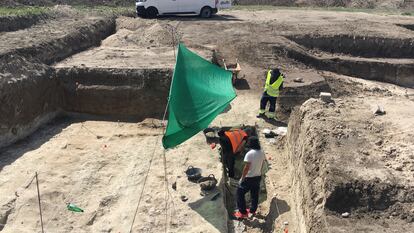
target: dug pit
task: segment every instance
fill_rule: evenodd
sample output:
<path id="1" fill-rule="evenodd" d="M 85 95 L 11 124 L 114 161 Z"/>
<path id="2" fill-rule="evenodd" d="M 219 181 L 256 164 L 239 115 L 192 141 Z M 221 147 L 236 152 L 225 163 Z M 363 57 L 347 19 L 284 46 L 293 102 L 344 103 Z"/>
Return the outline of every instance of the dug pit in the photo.
<path id="1" fill-rule="evenodd" d="M 33 232 L 39 229 L 37 198 L 32 186 L 28 185 L 34 171 L 40 171 L 40 184 L 47 231 L 94 232 L 128 231 L 137 204 L 141 199 L 137 193 L 144 192 L 133 231 L 230 232 L 239 230 L 242 225 L 249 231 L 273 232 L 288 218 L 291 232 L 331 232 L 368 230 L 379 232 L 390 227 L 408 233 L 412 227 L 412 135 L 406 128 L 412 128 L 412 103 L 409 90 L 381 83 L 374 87 L 371 82 L 362 83 L 346 76 L 312 70 L 307 65 L 319 69 L 412 87 L 411 57 L 405 39 L 395 53 L 388 48 L 399 41 L 370 39 L 368 47 L 376 49 L 371 53 L 361 47 L 365 42 L 359 37 L 354 40 L 347 36 L 340 38 L 305 41 L 287 36 L 269 43 L 263 48 L 268 56 L 266 65 L 252 69 L 261 59 L 258 48 L 250 45 L 257 41 L 247 40 L 248 47 L 236 39 L 229 44 L 238 44 L 238 55 L 250 56 L 240 60 L 243 67 L 248 67 L 246 82 L 263 84 L 255 80 L 263 67 L 273 67 L 286 58 L 287 67 L 285 89 L 278 102 L 279 121 L 265 122 L 255 117 L 262 89 L 241 90 L 229 109 L 220 115 L 213 124 L 221 127 L 237 125 L 241 122 L 254 127 L 264 147 L 270 168 L 264 181 L 261 208 L 262 217 L 242 224 L 228 220 L 234 210 L 235 183 L 226 177 L 217 151 L 206 145 L 204 136 L 200 134 L 173 150 L 164 152 L 159 144 L 165 126 L 157 119 L 142 120 L 146 118 L 163 118 L 175 59 L 174 46 L 177 41 L 191 42 L 189 47 L 209 60 L 214 60 L 214 47 L 197 44 L 205 38 L 206 44 L 216 44 L 220 38 L 216 31 L 232 33 L 233 38 L 241 38 L 252 33 L 240 33 L 235 29 L 239 27 L 248 32 L 262 29 L 268 24 L 223 24 L 219 21 L 182 20 L 183 32 L 193 32 L 195 28 L 208 28 L 208 33 L 187 33 L 186 37 L 176 31 L 178 24 L 167 19 L 155 20 L 130 19 L 123 17 L 116 22 L 94 19 L 90 27 L 83 27 L 71 37 L 52 38 L 45 43 L 31 45 L 23 39 L 24 45 L 13 50 L 7 49 L 0 58 L 5 71 L 0 82 L 3 91 L 0 97 L 7 104 L 1 106 L 1 147 L 31 134 L 27 139 L 2 149 L 0 167 L 1 173 L 0 188 L 5 197 L 0 204 L 0 224 L 4 232 Z M 203 177 L 213 173 L 220 185 L 215 191 L 201 197 L 199 185 L 188 181 L 184 172 L 190 165 L 203 168 Z M 280 121 L 289 122 L 288 135 L 269 140 L 264 138 L 259 130 L 287 125 Z M 334 101 L 328 104 L 316 99 L 305 101 L 322 91 L 333 93 Z M 65 202 L 74 202 L 86 210 L 82 216 L 65 211 Z M 384 105 L 388 114 L 375 118 L 368 109 L 379 102 Z M 26 31 L 42 37 L 42 31 L 35 33 L 42 25 Z M 331 50 L 337 40 L 345 40 L 344 45 Z M 345 211 L 350 212 L 349 218 L 343 219 L 340 215 Z M 362 49 L 359 53 L 351 50 L 351 44 Z M 98 44 L 99 46 L 68 57 L 77 52 Z M 80 43 L 83 34 L 91 38 Z M 5 42 L 11 48 L 17 40 Z M 240 172 L 242 164 L 239 159 L 236 166 Z M 12 34 L 1 34 L 3 40 Z M 101 39 L 115 32 L 101 43 Z M 256 61 L 245 66 L 243 62 Z M 13 35 L 24 34 L 16 30 Z M 219 26 L 223 26 L 223 30 L 215 30 Z M 293 62 L 292 58 L 303 63 Z M 94 29 L 100 33 L 91 33 Z"/>

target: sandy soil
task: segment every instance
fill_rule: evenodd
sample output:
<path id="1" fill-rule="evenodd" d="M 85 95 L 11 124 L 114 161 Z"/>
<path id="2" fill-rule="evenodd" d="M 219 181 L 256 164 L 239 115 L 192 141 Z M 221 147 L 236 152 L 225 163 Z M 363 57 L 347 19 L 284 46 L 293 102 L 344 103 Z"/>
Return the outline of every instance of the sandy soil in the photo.
<path id="1" fill-rule="evenodd" d="M 357 177 L 362 181 L 381 180 L 410 190 L 413 185 L 412 141 L 413 91 L 391 85 L 358 80 L 326 72 L 317 71 L 274 51 L 268 45 L 274 43 L 283 44 L 287 39 L 280 36 L 303 35 L 361 35 L 412 39 L 414 32 L 396 24 L 414 24 L 414 17 L 392 16 L 358 13 L 288 10 L 272 11 L 226 11 L 208 21 L 192 17 L 163 18 L 150 20 L 121 17 L 117 23 L 118 32 L 104 40 L 101 46 L 70 57 L 62 63 L 71 66 L 107 67 L 112 68 L 158 66 L 171 67 L 173 59 L 168 33 L 162 25 L 177 27 L 177 36 L 192 49 L 217 48 L 221 58 L 232 61 L 238 58 L 243 68 L 241 75 L 248 85 L 240 90 L 229 111 L 220 115 L 212 124 L 218 126 L 229 126 L 241 124 L 257 125 L 259 130 L 275 127 L 284 123 L 270 124 L 255 117 L 266 69 L 278 66 L 291 78 L 324 76 L 329 84 L 338 104 L 333 107 L 314 100 L 314 105 L 308 103 L 306 112 L 319 121 L 317 125 L 309 124 L 315 137 L 323 135 L 330 140 L 326 152 L 333 168 L 348 165 L 328 178 L 333 180 L 328 185 L 335 186 L 340 181 L 349 182 L 349 177 Z M 40 232 L 35 185 L 29 185 L 35 171 L 39 172 L 46 232 L 128 232 L 145 178 L 147 169 L 151 168 L 140 208 L 133 228 L 134 232 L 177 232 L 227 232 L 227 217 L 221 197 L 214 201 L 200 195 L 198 186 L 187 181 L 183 172 L 189 165 L 201 167 L 206 175 L 212 173 L 220 180 L 221 170 L 217 151 L 210 149 L 201 133 L 176 149 L 166 152 L 169 197 L 165 184 L 163 155 L 159 140 L 163 130 L 158 121 L 148 120 L 143 123 L 134 123 L 65 119 L 58 119 L 26 139 L 1 151 L 0 158 L 0 222 L 6 226 L 2 232 Z M 260 136 L 271 167 L 266 180 L 268 199 L 261 204 L 258 217 L 238 223 L 237 227 L 248 232 L 279 232 L 284 221 L 289 221 L 289 232 L 306 232 L 306 227 L 322 231 L 326 229 L 317 217 L 327 216 L 327 222 L 336 231 L 387 232 L 388 226 L 406 233 L 411 225 L 405 224 L 401 214 L 411 210 L 413 202 L 408 194 L 402 212 L 398 209 L 374 213 L 380 218 L 356 208 L 357 215 L 344 224 L 337 211 L 327 209 L 324 205 L 328 196 L 323 185 L 325 176 L 304 172 L 317 168 L 318 161 L 309 160 L 311 165 L 302 171 L 295 171 L 290 153 L 286 148 L 286 138 L 280 136 L 274 143 Z M 19 31 L 0 34 L 0 40 L 5 41 L 0 48 L 1 53 L 13 53 L 15 48 L 32 47 L 54 38 L 59 38 L 70 33 L 69 28 L 78 26 L 77 20 L 69 18 L 67 29 L 60 26 L 66 19 Z M 308 186 L 315 184 L 320 188 L 309 191 L 302 204 L 298 199 L 294 177 L 298 173 L 305 174 L 301 182 L 309 181 Z M 86 210 L 80 214 L 69 212 L 64 207 L 67 202 L 75 203 Z M 377 104 L 382 104 L 387 112 L 384 116 L 374 117 L 370 109 Z M 189 198 L 185 203 L 180 200 L 183 195 Z M 156 60 L 162 55 L 169 57 L 164 60 Z M 177 181 L 177 191 L 170 188 Z M 309 142 L 311 149 L 318 143 Z M 143 58 L 151 58 L 140 64 Z M 319 154 L 311 150 L 309 155 Z"/>
<path id="2" fill-rule="evenodd" d="M 292 166 L 292 176 L 294 180 L 293 191 L 297 197 L 296 208 L 302 209 L 304 218 L 313 219 L 305 224 L 300 231 L 354 232 L 406 232 L 413 227 L 412 209 L 413 191 L 412 131 L 408 129 L 412 123 L 412 102 L 412 89 L 397 88 L 393 86 L 348 78 L 332 76 L 329 80 L 334 94 L 337 89 L 332 82 L 335 79 L 344 85 L 339 89 L 352 91 L 345 96 L 339 96 L 334 103 L 326 104 L 319 100 L 312 99 L 305 102 L 297 112 L 291 118 L 288 134 L 289 139 L 287 144 Z M 374 116 L 372 109 L 378 104 L 390 110 L 382 116 Z M 350 212 L 351 216 L 347 219 L 340 217 L 343 212 Z"/>
<path id="3" fill-rule="evenodd" d="M 77 123 L 66 119 L 61 122 L 45 127 L 32 138 L 14 147 L 2 152 L 2 167 L 1 185 L 2 201 L 11 200 L 13 211 L 8 217 L 8 222 L 3 232 L 32 232 L 39 227 L 36 193 L 34 183 L 27 188 L 23 188 L 30 180 L 35 170 L 39 172 L 40 185 L 46 232 L 128 232 L 148 168 L 152 162 L 137 218 L 133 229 L 137 232 L 164 232 L 165 220 L 165 189 L 162 151 L 159 140 L 163 131 L 161 128 L 153 128 L 151 121 L 146 124 L 86 121 Z M 167 174 L 171 184 L 177 181 L 177 192 L 168 187 L 171 193 L 168 203 L 168 212 L 169 232 L 223 232 L 226 226 L 221 199 L 214 201 L 201 197 L 198 185 L 188 182 L 183 172 L 190 165 L 201 167 L 205 174 L 215 174 L 219 180 L 221 172 L 217 155 L 205 144 L 203 136 L 199 135 L 189 143 L 167 152 Z M 84 209 L 84 213 L 78 214 L 67 211 L 65 205 L 69 202 L 75 203 Z M 187 203 L 183 203 L 180 199 L 181 194 L 188 197 Z M 28 168 L 26 164 L 32 164 Z"/>
<path id="4" fill-rule="evenodd" d="M 39 172 L 43 211 L 46 231 L 57 232 L 128 232 L 147 170 L 154 152 L 151 168 L 136 222 L 133 229 L 137 232 L 157 232 L 164 231 L 165 223 L 165 189 L 162 151 L 159 141 L 163 128 L 152 128 L 160 125 L 158 120 L 147 120 L 143 123 L 125 123 L 90 121 L 77 122 L 70 119 L 62 119 L 57 122 L 46 126 L 30 138 L 2 151 L 1 191 L 4 195 L 2 199 L 3 208 L 9 207 L 11 211 L 3 232 L 32 232 L 40 226 L 35 187 L 34 183 L 26 188 L 35 171 Z M 168 188 L 171 194 L 168 203 L 168 232 L 225 232 L 227 228 L 226 214 L 221 197 L 214 201 L 209 200 L 215 192 L 205 197 L 200 196 L 199 185 L 188 182 L 183 172 L 190 165 L 202 168 L 205 175 L 212 173 L 220 180 L 221 168 L 217 150 L 211 150 L 202 133 L 175 149 L 166 152 L 169 185 L 177 181 L 177 191 Z M 274 179 L 268 191 L 271 195 L 258 211 L 265 216 L 271 211 L 273 216 L 272 220 L 278 218 L 277 225 L 287 220 L 293 223 L 288 213 L 289 207 L 288 186 L 283 179 Z M 259 96 L 243 93 L 234 102 L 230 111 L 218 117 L 212 124 L 226 126 L 239 124 L 241 119 L 245 124 L 268 124 L 256 120 L 255 114 L 247 108 L 258 101 Z M 264 143 L 269 150 L 267 156 L 278 161 L 270 173 L 277 177 L 285 175 L 286 161 L 278 159 L 279 155 L 270 149 L 272 144 Z M 85 209 L 84 213 L 78 214 L 67 211 L 65 205 L 69 202 L 75 203 Z M 272 229 L 272 224 L 263 219 L 257 219 L 258 224 L 250 226 L 260 232 L 263 229 Z M 270 203 L 275 203 L 276 198 L 280 209 L 281 217 Z M 183 203 L 180 198 L 183 194 L 189 199 Z M 244 118 L 235 118 L 236 114 Z M 272 186 L 278 189 L 276 193 Z"/>

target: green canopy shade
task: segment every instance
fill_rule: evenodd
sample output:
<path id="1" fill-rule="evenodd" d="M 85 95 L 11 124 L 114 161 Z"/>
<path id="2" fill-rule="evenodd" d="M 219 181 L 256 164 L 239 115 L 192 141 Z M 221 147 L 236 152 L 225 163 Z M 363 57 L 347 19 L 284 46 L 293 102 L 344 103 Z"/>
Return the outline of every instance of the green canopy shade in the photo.
<path id="1" fill-rule="evenodd" d="M 223 69 L 218 66 L 213 64 L 187 49 L 183 44 L 179 44 L 177 59 L 172 82 L 169 98 L 168 112 L 169 112 L 167 128 L 162 141 L 165 149 L 174 147 L 182 143 L 207 127 L 214 120 L 217 115 L 221 113 L 236 96 L 236 94 L 231 81 L 232 77 L 232 73 Z"/>

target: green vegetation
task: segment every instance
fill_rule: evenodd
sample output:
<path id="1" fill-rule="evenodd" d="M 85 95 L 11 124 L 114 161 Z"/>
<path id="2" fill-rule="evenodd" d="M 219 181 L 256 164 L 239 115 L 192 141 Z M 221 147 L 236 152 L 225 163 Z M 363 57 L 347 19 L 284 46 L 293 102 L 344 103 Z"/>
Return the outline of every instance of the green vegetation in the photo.
<path id="1" fill-rule="evenodd" d="M 401 15 L 408 16 L 414 16 L 414 11 L 410 11 L 412 12 L 405 12 L 401 13 Z"/>
<path id="2" fill-rule="evenodd" d="M 46 7 L 15 7 L 11 8 L 5 7 L 0 7 L 0 16 L 19 16 L 34 15 L 38 15 L 48 13 L 50 10 L 50 8 Z"/>
<path id="3" fill-rule="evenodd" d="M 230 10 L 244 10 L 248 11 L 269 10 L 307 10 L 326 11 L 349 12 L 359 12 L 379 14 L 394 15 L 414 16 L 414 11 L 405 11 L 378 9 L 347 8 L 341 7 L 289 7 L 266 5 L 234 5 Z M 100 5 L 102 6 L 79 5 L 72 5 L 73 8 L 81 12 L 92 13 L 104 14 L 117 15 L 135 15 L 135 8 L 132 6 L 108 6 Z M 38 7 L 26 6 L 24 7 L 0 7 L 0 16 L 14 16 L 37 15 L 49 13 L 53 9 L 50 7 Z"/>
<path id="4" fill-rule="evenodd" d="M 266 10 L 303 10 L 326 11 L 349 12 L 357 12 L 377 14 L 395 15 L 399 15 L 399 14 L 403 15 L 414 16 L 414 11 L 410 12 L 401 12 L 401 10 L 391 9 L 379 9 L 357 8 L 334 7 L 286 7 L 282 6 L 262 5 L 235 5 L 229 10 L 245 10 L 249 11 Z"/>
<path id="5" fill-rule="evenodd" d="M 126 15 L 133 14 L 135 13 L 135 9 L 132 5 L 131 7 L 127 6 L 96 6 L 76 5 L 72 6 L 72 7 L 80 11 L 85 12 L 91 12 L 103 14 L 120 15 Z"/>
<path id="6" fill-rule="evenodd" d="M 111 15 L 129 15 L 134 14 L 135 10 L 134 7 L 120 6 L 97 6 L 75 5 L 71 7 L 79 12 L 88 13 L 93 13 Z M 0 16 L 18 16 L 37 15 L 49 13 L 54 9 L 51 7 L 38 7 L 24 6 L 22 7 L 0 7 Z"/>

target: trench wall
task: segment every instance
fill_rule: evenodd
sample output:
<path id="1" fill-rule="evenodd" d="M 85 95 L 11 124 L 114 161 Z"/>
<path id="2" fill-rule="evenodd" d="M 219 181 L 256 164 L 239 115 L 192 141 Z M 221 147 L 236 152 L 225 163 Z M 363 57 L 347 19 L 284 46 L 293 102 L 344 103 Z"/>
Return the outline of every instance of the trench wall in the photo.
<path id="1" fill-rule="evenodd" d="M 105 19 L 101 18 L 73 30 L 73 33 L 67 33 L 64 37 L 55 38 L 51 37 L 49 41 L 40 42 L 30 47 L 18 48 L 0 54 L 0 148 L 8 145 L 31 134 L 42 125 L 53 119 L 60 114 L 65 107 L 65 101 L 63 83 L 59 80 L 55 71 L 49 64 L 63 59 L 75 53 L 93 46 L 99 45 L 101 40 L 113 33 L 115 30 L 115 18 Z"/>
<path id="2" fill-rule="evenodd" d="M 313 101 L 316 99 L 310 99 L 299 108 L 296 108 L 292 113 L 288 124 L 287 143 L 288 156 L 292 171 L 292 192 L 294 206 L 292 206 L 292 211 L 296 213 L 298 223 L 293 232 L 327 232 L 326 226 L 321 221 L 323 218 L 323 197 L 324 191 L 322 179 L 326 162 L 319 148 L 325 141 L 319 140 L 320 134 L 319 130 L 309 122 L 309 118 L 314 117 L 308 114 L 310 110 L 306 106 L 309 101 Z"/>
<path id="3" fill-rule="evenodd" d="M 363 79 L 372 80 L 390 83 L 406 87 L 414 87 L 414 63 L 403 63 L 376 61 L 364 59 L 325 58 L 320 58 L 310 54 L 299 48 L 289 48 L 278 46 L 274 46 L 273 49 L 275 53 L 279 53 L 281 51 L 285 52 L 287 56 L 298 61 L 312 66 L 318 69 L 323 70 L 330 71 L 349 76 L 359 77 Z"/>
<path id="4" fill-rule="evenodd" d="M 405 39 L 383 38 L 363 36 L 337 35 L 329 36 L 330 37 L 322 36 L 307 35 L 303 36 L 289 36 L 288 38 L 310 49 L 318 49 L 330 53 L 340 53 L 369 58 L 414 58 L 414 39 L 410 38 Z"/>
<path id="5" fill-rule="evenodd" d="M 353 134 L 345 138 L 338 137 L 334 131 L 341 132 L 334 128 L 342 123 L 344 128 L 349 129 L 360 138 L 368 138 L 363 134 L 371 134 L 371 132 L 361 130 L 366 123 L 362 119 L 349 121 L 342 121 L 344 115 L 338 116 L 337 108 L 316 99 L 310 99 L 292 112 L 288 126 L 287 141 L 287 150 L 291 168 L 292 180 L 292 193 L 294 206 L 292 208 L 296 215 L 299 223 L 294 232 L 333 232 L 333 228 L 345 230 L 350 226 L 340 226 L 334 217 L 341 218 L 340 215 L 345 212 L 350 212 L 354 222 L 361 217 L 378 216 L 386 218 L 396 218 L 404 219 L 408 222 L 413 221 L 414 215 L 411 211 L 414 200 L 413 186 L 399 184 L 395 178 L 394 174 L 389 174 L 390 178 L 383 180 L 367 177 L 362 173 L 352 171 L 357 165 L 354 155 L 359 156 L 359 148 L 364 144 L 373 144 L 375 139 L 364 140 L 360 139 L 356 142 Z M 344 153 L 343 145 L 352 141 L 354 146 L 346 149 L 348 153 Z M 371 165 L 365 165 L 365 169 L 372 169 Z M 344 165 L 349 160 L 349 164 Z"/>
<path id="6" fill-rule="evenodd" d="M 37 14 L 39 15 L 34 15 L 14 16 L 6 16 L 0 17 L 0 32 L 5 32 L 14 31 L 30 27 L 50 17 L 49 16 L 48 14 Z"/>
<path id="7" fill-rule="evenodd" d="M 281 96 L 277 102 L 277 119 L 288 122 L 289 121 L 289 117 L 294 108 L 301 105 L 310 98 L 319 98 L 320 92 L 332 92 L 328 84 L 323 77 L 319 80 L 315 80 L 308 83 L 304 83 L 304 85 L 297 85 L 296 83 L 292 82 L 284 84 L 284 88 L 283 88 Z M 304 78 L 306 82 L 306 74 Z"/>
<path id="8" fill-rule="evenodd" d="M 29 62 L 26 58 L 13 56 L 15 57 L 1 57 L 0 60 L 2 73 L 0 75 L 0 148 L 4 146 L 12 143 L 31 134 L 41 125 L 54 118 L 59 112 L 63 97 L 60 85 L 53 70 L 49 67 L 42 64 Z"/>
<path id="9" fill-rule="evenodd" d="M 17 48 L 12 50 L 5 54 L 11 56 L 17 54 L 31 60 L 49 65 L 62 60 L 74 54 L 82 51 L 94 46 L 100 45 L 101 41 L 115 32 L 116 28 L 115 18 L 113 17 L 96 19 L 93 22 L 84 24 L 75 30 L 69 32 L 63 36 L 56 38 L 51 37 L 50 40 L 35 44 L 33 46 Z"/>
<path id="10" fill-rule="evenodd" d="M 138 120 L 150 117 L 157 118 L 162 118 L 167 101 L 172 74 L 172 70 L 167 68 L 163 69 L 99 69 L 77 68 L 61 68 L 57 70 L 57 75 L 62 82 L 64 98 L 63 105 L 64 110 L 70 112 L 86 113 L 97 115 L 112 116 L 118 119 L 129 119 Z"/>
<path id="11" fill-rule="evenodd" d="M 414 24 L 397 24 L 397 26 L 403 27 L 409 30 L 410 30 L 414 31 Z"/>

